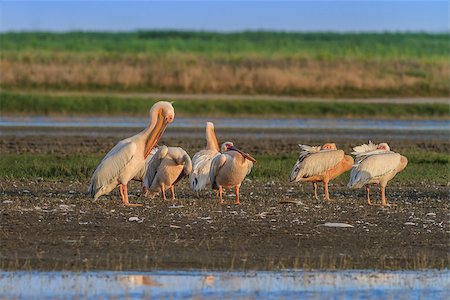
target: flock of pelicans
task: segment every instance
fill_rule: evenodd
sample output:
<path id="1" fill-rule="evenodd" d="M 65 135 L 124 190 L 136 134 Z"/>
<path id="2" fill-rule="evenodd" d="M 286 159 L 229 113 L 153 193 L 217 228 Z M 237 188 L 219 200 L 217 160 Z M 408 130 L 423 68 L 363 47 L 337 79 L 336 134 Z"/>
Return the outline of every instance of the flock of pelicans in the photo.
<path id="1" fill-rule="evenodd" d="M 222 194 L 224 188 L 235 188 L 235 204 L 239 204 L 239 188 L 245 178 L 250 172 L 253 165 L 256 161 L 253 157 L 235 147 L 232 142 L 224 142 L 220 148 L 215 134 L 213 124 L 208 122 L 206 128 L 206 136 L 207 144 L 206 149 L 200 151 L 193 156 L 192 161 L 185 150 L 178 147 L 156 146 L 166 128 L 174 119 L 174 109 L 170 102 L 161 101 L 153 105 L 150 111 L 150 123 L 142 132 L 121 141 L 107 153 L 94 172 L 90 184 L 88 191 L 95 199 L 112 191 L 115 187 L 119 186 L 122 201 L 125 206 L 139 206 L 143 204 L 129 204 L 127 185 L 130 180 L 142 181 L 145 194 L 153 197 L 160 192 L 164 200 L 166 200 L 165 190 L 170 189 L 173 201 L 175 197 L 174 187 L 180 180 L 189 175 L 191 188 L 197 192 L 209 185 L 214 189 L 218 189 L 220 204 L 223 204 Z M 325 198 L 329 201 L 328 182 L 333 179 L 351 169 L 351 174 L 348 188 L 360 188 L 365 186 L 367 190 L 367 201 L 370 206 L 370 184 L 379 184 L 381 188 L 381 200 L 383 206 L 387 205 L 385 197 L 385 188 L 388 181 L 405 168 L 408 162 L 406 157 L 391 151 L 387 143 L 383 143 L 376 145 L 370 142 L 354 148 L 355 161 L 351 156 L 345 154 L 343 150 L 338 150 L 335 144 L 330 143 L 315 147 L 300 145 L 302 151 L 290 175 L 290 182 L 309 182 L 313 184 L 314 194 L 317 200 L 317 182 L 323 182 L 324 186 Z"/>

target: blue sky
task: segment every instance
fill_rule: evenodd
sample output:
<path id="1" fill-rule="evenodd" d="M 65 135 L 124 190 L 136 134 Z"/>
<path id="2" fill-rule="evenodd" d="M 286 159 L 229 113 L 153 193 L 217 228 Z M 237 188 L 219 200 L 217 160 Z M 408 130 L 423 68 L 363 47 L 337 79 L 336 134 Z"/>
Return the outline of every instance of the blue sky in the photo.
<path id="1" fill-rule="evenodd" d="M 258 30 L 311 31 L 419 31 L 440 32 L 449 30 L 449 1 L 284 1 L 262 1 L 232 2 L 216 1 L 212 2 L 190 1 L 166 1 L 162 2 L 150 1 L 93 1 L 89 2 L 73 1 L 2 1 L 0 3 L 0 31 L 33 31 L 37 30 L 54 31 L 86 30 L 115 31 L 128 31 L 138 29 L 172 29 L 225 31 Z"/>

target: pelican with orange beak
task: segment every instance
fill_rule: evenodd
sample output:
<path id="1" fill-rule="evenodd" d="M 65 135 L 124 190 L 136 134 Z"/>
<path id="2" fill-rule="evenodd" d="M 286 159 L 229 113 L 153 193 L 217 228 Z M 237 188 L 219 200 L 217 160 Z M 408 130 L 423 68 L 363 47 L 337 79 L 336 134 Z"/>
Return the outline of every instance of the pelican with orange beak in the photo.
<path id="1" fill-rule="evenodd" d="M 161 101 L 153 105 L 150 111 L 150 121 L 148 126 L 141 132 L 131 137 L 121 141 L 109 151 L 97 167 L 93 174 L 88 191 L 89 194 L 95 199 L 110 192 L 119 185 L 123 206 L 140 206 L 143 204 L 130 204 L 128 198 L 127 183 L 135 177 L 145 164 L 148 157 L 159 141 L 166 128 L 174 119 L 175 114 L 173 106 L 169 102 Z"/>
<path id="2" fill-rule="evenodd" d="M 219 195 L 220 205 L 223 204 L 222 194 L 223 192 L 223 188 L 235 188 L 235 204 L 240 204 L 239 197 L 239 190 L 242 182 L 250 172 L 253 165 L 256 161 L 253 157 L 235 147 L 232 142 L 226 142 L 222 145 L 223 153 L 216 156 L 211 163 L 210 176 L 210 181 L 213 189 L 219 189 Z"/>

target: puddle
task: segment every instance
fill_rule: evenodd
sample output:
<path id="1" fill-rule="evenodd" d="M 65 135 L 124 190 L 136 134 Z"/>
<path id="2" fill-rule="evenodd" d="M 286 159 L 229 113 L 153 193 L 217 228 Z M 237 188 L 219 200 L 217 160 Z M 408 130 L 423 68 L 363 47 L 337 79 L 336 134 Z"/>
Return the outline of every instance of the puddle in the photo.
<path id="1" fill-rule="evenodd" d="M 241 128 L 264 129 L 350 129 L 354 130 L 373 129 L 405 130 L 426 131 L 434 130 L 443 131 L 448 131 L 450 124 L 450 120 L 381 120 L 359 119 L 278 119 L 256 118 L 187 118 L 177 117 L 171 125 L 174 128 L 204 128 L 207 121 L 215 122 L 216 128 Z M 22 117 L 2 116 L 0 119 L 0 126 L 5 127 L 97 127 L 144 128 L 148 122 L 148 118 L 138 117 L 50 117 L 44 116 Z"/>
<path id="2" fill-rule="evenodd" d="M 30 299 L 90 298 L 99 299 L 122 298 L 133 299 L 160 298 L 183 299 L 234 299 L 238 298 L 263 299 L 330 299 L 412 299 L 450 299 L 450 270 L 399 271 L 343 270 L 345 271 L 306 271 L 220 272 L 186 271 L 128 272 L 10 272 L 0 272 L 0 298 Z"/>

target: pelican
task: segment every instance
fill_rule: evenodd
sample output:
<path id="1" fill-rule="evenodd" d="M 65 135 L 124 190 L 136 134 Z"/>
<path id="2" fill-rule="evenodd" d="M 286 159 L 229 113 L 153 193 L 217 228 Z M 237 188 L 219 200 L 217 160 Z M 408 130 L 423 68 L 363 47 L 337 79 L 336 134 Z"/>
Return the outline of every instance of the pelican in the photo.
<path id="1" fill-rule="evenodd" d="M 149 163 L 144 181 L 144 187 L 148 189 L 150 194 L 149 194 L 152 198 L 160 191 L 164 200 L 166 200 L 165 191 L 170 188 L 173 202 L 175 199 L 174 185 L 192 172 L 192 163 L 188 154 L 181 147 L 173 147 L 161 146 Z"/>
<path id="2" fill-rule="evenodd" d="M 343 150 L 338 150 L 334 143 L 328 143 L 321 146 L 312 146 L 314 147 L 299 144 L 302 150 L 298 159 L 290 175 L 290 182 L 312 182 L 315 199 L 318 199 L 317 192 L 317 182 L 323 182 L 324 186 L 325 199 L 330 201 L 328 185 L 330 181 L 347 171 L 350 170 L 354 162 L 353 158 L 350 156 L 345 154 Z"/>
<path id="3" fill-rule="evenodd" d="M 210 183 L 209 176 L 210 169 L 212 160 L 220 153 L 219 145 L 214 131 L 214 124 L 211 122 L 206 122 L 206 142 L 207 140 L 206 148 L 198 152 L 194 155 L 192 159 L 193 169 L 190 175 L 190 185 L 192 189 L 197 192 L 203 189 Z"/>
<path id="4" fill-rule="evenodd" d="M 174 119 L 174 110 L 171 103 L 162 101 L 154 104 L 150 110 L 150 121 L 148 126 L 141 132 L 131 137 L 121 141 L 107 153 L 94 172 L 87 192 L 95 199 L 112 191 L 118 185 L 119 185 L 123 206 L 139 206 L 142 204 L 129 204 L 127 186 L 128 182 L 134 178 L 144 166 L 146 160 L 157 143 L 160 139 L 166 128 Z"/>
<path id="5" fill-rule="evenodd" d="M 388 206 L 385 196 L 385 189 L 388 181 L 395 177 L 396 174 L 401 171 L 407 166 L 408 162 L 406 157 L 394 152 L 390 151 L 390 146 L 386 143 L 381 143 L 377 145 L 369 141 L 368 144 L 364 144 L 353 148 L 354 152 L 351 153 L 356 156 L 355 163 L 352 168 L 348 187 L 353 188 L 359 188 L 366 186 L 368 204 L 372 205 L 370 198 L 370 184 L 380 184 L 381 188 L 381 196 L 382 206 Z"/>
<path id="6" fill-rule="evenodd" d="M 234 147 L 233 142 L 226 142 L 222 145 L 223 153 L 215 157 L 212 161 L 209 175 L 211 184 L 213 189 L 219 189 L 220 206 L 223 204 L 222 193 L 224 188 L 230 188 L 234 187 L 235 191 L 235 204 L 240 204 L 239 197 L 239 189 L 241 184 L 244 179 L 250 172 L 253 165 L 253 163 L 257 161 L 251 156 Z"/>

